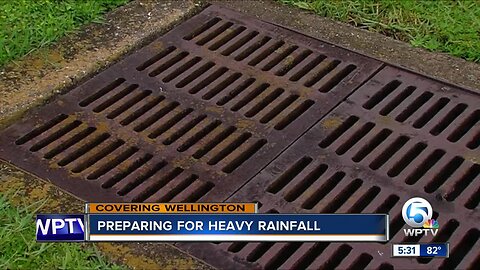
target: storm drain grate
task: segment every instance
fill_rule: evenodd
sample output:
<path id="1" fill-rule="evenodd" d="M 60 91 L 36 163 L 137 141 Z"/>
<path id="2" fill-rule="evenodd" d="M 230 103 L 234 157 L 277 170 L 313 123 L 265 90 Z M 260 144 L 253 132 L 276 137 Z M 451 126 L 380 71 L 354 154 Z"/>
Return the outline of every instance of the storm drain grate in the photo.
<path id="1" fill-rule="evenodd" d="M 262 212 L 345 213 L 390 213 L 390 242 L 450 242 L 451 248 L 450 259 L 391 259 L 391 245 L 382 243 L 367 244 L 355 243 L 256 243 L 178 244 L 193 254 L 222 267 L 229 266 L 292 269 L 318 268 L 325 269 L 419 269 L 477 269 L 480 256 L 480 231 L 478 227 L 480 194 L 480 168 L 479 161 L 480 111 L 478 94 L 455 88 L 415 74 L 387 66 L 369 80 L 264 169 L 228 201 L 255 201 L 260 203 Z M 437 236 L 406 237 L 402 230 L 405 224 L 401 215 L 403 203 L 415 196 L 424 197 L 434 205 L 434 217 L 441 224 Z"/>
<path id="2" fill-rule="evenodd" d="M 378 61 L 249 17 L 215 6 L 210 6 L 152 43 L 46 106 L 33 110 L 23 122 L 12 125 L 0 134 L 0 157 L 53 183 L 87 201 L 181 202 L 212 201 L 258 201 L 262 212 L 349 213 L 389 212 L 391 216 L 391 237 L 394 242 L 419 240 L 451 243 L 451 258 L 443 260 L 391 260 L 389 244 L 336 243 L 177 243 L 179 247 L 217 267 L 302 269 L 312 267 L 349 269 L 434 268 L 475 268 L 479 261 L 480 233 L 477 226 L 480 188 L 479 173 L 480 115 L 478 95 L 386 65 Z M 401 232 L 404 223 L 400 213 L 403 202 L 416 194 L 434 202 L 435 216 L 442 225 L 436 238 L 406 238 Z"/>
<path id="3" fill-rule="evenodd" d="M 48 105 L 33 111 L 24 122 L 9 127 L 0 136 L 0 157 L 53 182 L 77 196 L 88 201 L 181 202 L 209 201 L 223 201 L 249 180 L 290 144 L 382 66 L 380 62 L 244 16 L 216 6 L 211 6 L 140 50 Z"/>

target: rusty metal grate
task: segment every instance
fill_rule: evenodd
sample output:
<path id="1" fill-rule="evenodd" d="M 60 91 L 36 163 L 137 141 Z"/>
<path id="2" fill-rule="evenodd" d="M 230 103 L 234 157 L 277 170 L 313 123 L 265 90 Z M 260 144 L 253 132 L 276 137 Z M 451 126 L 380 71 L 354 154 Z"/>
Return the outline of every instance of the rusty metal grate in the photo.
<path id="1" fill-rule="evenodd" d="M 479 95 L 392 67 L 385 67 L 318 123 L 283 153 L 229 200 L 234 201 L 257 201 L 263 206 L 259 209 L 264 212 L 345 213 L 391 213 L 391 242 L 450 242 L 452 250 L 449 259 L 424 259 L 412 260 L 390 259 L 391 247 L 383 243 L 373 244 L 349 243 L 251 243 L 179 244 L 182 248 L 221 267 L 225 266 L 294 269 L 316 268 L 363 269 L 475 269 L 480 257 L 480 232 L 478 228 L 480 193 L 479 137 L 480 133 Z M 434 217 L 442 224 L 436 237 L 407 237 L 401 232 L 405 224 L 401 215 L 402 204 L 414 195 L 424 197 L 434 204 Z"/>
<path id="2" fill-rule="evenodd" d="M 210 6 L 152 43 L 46 106 L 33 111 L 25 121 L 11 126 L 0 134 L 0 157 L 53 182 L 77 196 L 88 201 L 134 201 L 138 202 L 201 201 L 223 201 L 243 185 L 310 127 L 382 66 L 380 62 L 297 34 L 216 6 Z"/>
<path id="3" fill-rule="evenodd" d="M 176 245 L 219 268 L 302 268 L 315 267 L 348 269 L 437 268 L 474 268 L 479 262 L 480 233 L 478 229 L 480 194 L 479 174 L 480 114 L 478 95 L 425 77 L 388 66 L 378 61 L 249 17 L 215 6 L 211 6 L 152 43 L 46 106 L 32 111 L 23 122 L 12 125 L 0 134 L 0 157 L 50 181 L 86 201 L 184 202 L 207 201 L 258 201 L 263 212 L 390 212 L 392 241 L 450 241 L 452 249 L 450 258 L 443 260 L 390 260 L 390 246 L 384 244 L 334 243 L 181 243 Z M 416 194 L 434 202 L 435 218 L 439 218 L 441 229 L 435 238 L 406 238 L 400 232 L 404 224 L 400 214 L 403 202 Z"/>

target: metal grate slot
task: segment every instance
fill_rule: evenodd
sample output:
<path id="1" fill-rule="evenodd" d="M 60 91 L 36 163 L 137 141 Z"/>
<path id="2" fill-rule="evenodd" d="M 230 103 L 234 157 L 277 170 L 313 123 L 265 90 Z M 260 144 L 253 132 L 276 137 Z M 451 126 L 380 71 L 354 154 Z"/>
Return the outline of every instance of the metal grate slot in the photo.
<path id="1" fill-rule="evenodd" d="M 452 159 L 449 162 L 441 171 L 437 173 L 434 179 L 425 186 L 425 190 L 427 193 L 431 193 L 438 189 L 441 185 L 447 181 L 452 174 L 457 170 L 464 161 L 464 159 L 458 156 L 457 156 Z"/>
<path id="2" fill-rule="evenodd" d="M 480 237 L 480 231 L 477 229 L 470 229 L 465 235 L 459 243 L 453 247 L 452 251 L 449 258 L 445 259 L 439 269 L 455 269 L 465 257 L 470 251 L 471 253 L 472 248 L 476 243 Z"/>
<path id="3" fill-rule="evenodd" d="M 480 188 L 474 192 L 468 200 L 465 205 L 465 207 L 469 209 L 473 209 L 477 208 L 477 207 L 480 203 Z"/>
<path id="4" fill-rule="evenodd" d="M 378 186 L 374 186 L 370 188 L 369 187 L 368 191 L 363 194 L 348 211 L 348 213 L 361 213 L 376 197 L 380 192 L 381 190 Z"/>
<path id="5" fill-rule="evenodd" d="M 160 109 L 157 109 L 155 113 L 152 114 L 147 116 L 144 114 L 145 117 L 139 118 L 138 117 L 136 122 L 140 122 L 132 129 L 137 132 L 141 132 L 148 128 L 149 127 L 157 121 L 172 111 L 181 104 L 173 100 L 173 102 L 169 102 L 168 104 L 164 104 L 167 102 L 162 102 L 160 105 Z"/>
<path id="6" fill-rule="evenodd" d="M 479 130 L 476 134 L 467 145 L 468 148 L 474 150 L 480 146 L 480 132 Z"/>
<path id="7" fill-rule="evenodd" d="M 435 149 L 417 168 L 417 169 L 413 171 L 411 175 L 408 176 L 405 181 L 407 184 L 412 185 L 414 184 L 433 167 L 437 164 L 440 159 L 444 156 L 446 152 L 442 150 L 439 149 Z"/>
<path id="8" fill-rule="evenodd" d="M 281 119 L 278 122 L 274 127 L 277 130 L 282 130 L 284 129 L 290 124 L 297 119 L 309 109 L 309 108 L 313 106 L 315 102 L 312 100 L 305 100 L 299 104 L 291 111 Z"/>
<path id="9" fill-rule="evenodd" d="M 260 99 L 252 108 L 245 113 L 245 116 L 250 118 L 254 116 L 264 109 L 268 107 L 268 105 L 274 101 L 276 99 L 283 93 L 284 93 L 284 89 L 278 88 L 274 90 L 269 92 L 268 94 L 263 96 L 259 95 Z"/>
<path id="10" fill-rule="evenodd" d="M 290 77 L 289 80 L 295 82 L 300 80 L 306 76 L 312 69 L 318 65 L 328 57 L 324 55 L 318 55 L 307 64 L 304 66 Z"/>
<path id="11" fill-rule="evenodd" d="M 152 168 L 151 165 L 152 162 L 149 162 L 150 165 L 144 167 L 146 171 L 140 172 L 142 173 L 138 173 L 135 175 L 141 174 L 132 181 L 124 181 L 118 189 L 119 189 L 118 194 L 122 196 L 123 196 L 130 192 L 148 179 L 150 178 L 162 169 L 167 165 L 166 161 L 162 160 L 162 161 L 155 163 Z"/>
<path id="12" fill-rule="evenodd" d="M 174 56 L 169 58 L 159 66 L 155 68 L 149 73 L 147 74 L 151 77 L 153 77 L 157 76 L 167 70 L 173 66 L 177 63 L 179 63 L 182 59 L 186 58 L 189 54 L 188 52 L 183 51 L 176 53 Z"/>
<path id="13" fill-rule="evenodd" d="M 252 85 L 255 81 L 255 79 L 254 78 L 250 78 L 245 80 L 234 89 L 230 92 L 217 101 L 216 105 L 222 106 L 226 104 L 232 100 L 236 97 L 246 89 Z"/>
<path id="14" fill-rule="evenodd" d="M 248 63 L 248 65 L 253 66 L 255 66 L 261 62 L 277 50 L 285 44 L 285 42 L 283 41 L 271 41 L 270 39 L 269 45 L 270 43 L 269 47 L 267 44 L 267 48 L 261 51 L 254 56 Z"/>
<path id="15" fill-rule="evenodd" d="M 218 84 L 213 88 L 202 96 L 202 99 L 207 100 L 209 100 L 213 98 L 218 94 L 222 92 L 226 88 L 241 77 L 243 75 L 240 73 L 236 72 L 231 75 L 223 81 Z"/>
<path id="16" fill-rule="evenodd" d="M 393 99 L 380 110 L 379 113 L 384 116 L 388 115 L 395 109 L 405 100 L 411 95 L 413 94 L 416 88 L 412 86 L 408 86 Z M 415 110 L 414 106 L 411 110 Z"/>
<path id="17" fill-rule="evenodd" d="M 187 139 L 184 143 L 177 148 L 177 151 L 182 152 L 184 152 L 197 143 L 212 132 L 218 127 L 220 126 L 222 122 L 218 120 L 215 120 L 210 122 L 192 136 Z M 197 159 L 201 158 L 204 154 L 208 152 L 208 150 L 199 150 L 193 154 L 193 157 Z M 231 127 L 229 128 L 234 130 L 232 132 L 235 130 L 235 127 Z M 204 149 L 205 145 L 202 149 Z"/>
<path id="18" fill-rule="evenodd" d="M 213 138 L 208 138 L 209 140 L 205 143 L 203 147 L 196 151 L 193 155 L 194 158 L 199 159 L 211 151 L 214 147 L 218 145 L 223 141 L 232 135 L 237 129 L 236 127 L 231 126 L 229 127 L 223 128 L 220 133 L 219 133 Z"/>
<path id="19" fill-rule="evenodd" d="M 169 119 L 165 122 L 155 128 L 148 136 L 149 138 L 154 139 L 158 137 L 180 122 L 180 121 L 186 117 L 194 111 L 192 108 L 188 108 L 183 110 L 178 111 Z"/>
<path id="20" fill-rule="evenodd" d="M 328 179 L 325 184 L 323 184 L 321 188 L 317 189 L 310 197 L 306 199 L 304 203 L 302 204 L 302 208 L 307 209 L 313 209 L 326 195 L 330 193 L 341 180 L 345 177 L 345 173 L 343 172 L 337 172 Z M 358 181 L 352 188 L 354 189 L 358 184 Z"/>
<path id="21" fill-rule="evenodd" d="M 189 186 L 189 188 L 193 187 L 193 188 L 187 192 L 184 191 L 182 195 L 182 193 L 177 196 L 174 201 L 181 202 L 186 202 L 190 203 L 199 201 L 201 199 L 209 193 L 215 186 L 215 184 L 211 182 L 200 182 L 196 181 L 198 182 L 194 182 L 194 184 L 196 183 L 199 185 L 193 185 Z"/>
<path id="22" fill-rule="evenodd" d="M 159 179 L 155 179 L 155 182 L 150 184 L 149 185 L 145 190 L 136 196 L 134 197 L 133 201 L 136 202 L 151 202 L 150 197 L 167 184 L 175 178 L 179 176 L 184 170 L 180 168 L 176 167 L 174 169 L 170 171 Z"/>
<path id="23" fill-rule="evenodd" d="M 417 143 L 391 168 L 387 173 L 389 177 L 395 177 L 399 175 L 402 171 L 418 157 L 427 146 L 425 143 Z"/>
<path id="24" fill-rule="evenodd" d="M 325 75 L 325 82 L 318 88 L 318 92 L 325 93 L 329 92 L 341 82 L 356 69 L 358 67 L 352 64 L 350 64 L 340 69 L 337 67 L 333 72 L 326 76 Z"/>
<path id="25" fill-rule="evenodd" d="M 322 268 L 327 269 L 335 269 L 348 255 L 352 250 L 351 246 L 346 244 L 342 244 L 328 259 L 323 265 Z"/>
<path id="26" fill-rule="evenodd" d="M 85 107 L 89 105 L 93 102 L 97 100 L 116 88 L 118 87 L 125 82 L 125 78 L 120 78 L 115 80 L 111 83 L 104 87 L 100 90 L 89 96 L 80 102 L 79 104 L 81 107 Z"/>
<path id="27" fill-rule="evenodd" d="M 421 128 L 423 127 L 437 115 L 437 113 L 441 111 L 450 101 L 450 99 L 443 97 L 442 97 L 435 102 L 423 115 L 414 122 L 413 126 L 416 128 Z"/>
<path id="28" fill-rule="evenodd" d="M 230 162 L 221 170 L 226 173 L 231 173 L 243 163 L 250 158 L 257 152 L 265 145 L 267 144 L 267 140 L 263 139 L 256 141 L 252 144 L 248 146 L 246 150 L 242 152 Z"/>
<path id="29" fill-rule="evenodd" d="M 174 51 L 175 51 L 176 47 L 172 46 L 169 46 L 142 64 L 136 68 L 138 71 L 142 71 L 146 69 L 148 67 L 155 63 Z"/>
<path id="30" fill-rule="evenodd" d="M 109 144 L 104 143 L 98 146 L 102 147 L 90 150 L 87 154 L 76 161 L 71 165 L 73 166 L 72 171 L 74 173 L 79 173 L 94 165 L 96 163 L 126 143 L 121 140 L 114 140 L 116 141 L 106 142 Z"/>
<path id="31" fill-rule="evenodd" d="M 272 120 L 276 118 L 275 117 L 279 115 L 292 104 L 300 97 L 297 95 L 290 95 L 279 102 L 276 106 L 272 106 L 273 108 L 263 116 L 260 120 L 261 123 L 266 124 L 264 123 L 268 123 Z"/>
<path id="32" fill-rule="evenodd" d="M 126 165 L 126 169 L 119 172 L 109 179 L 105 181 L 102 185 L 102 187 L 106 189 L 110 188 L 125 178 L 133 173 L 148 162 L 153 158 L 153 155 L 149 154 L 145 154 L 145 155 L 134 160 L 129 163 L 131 164 Z M 123 195 L 127 193 L 123 190 L 122 192 L 118 192 L 119 195 Z"/>
<path id="33" fill-rule="evenodd" d="M 282 61 L 291 55 L 294 51 L 298 49 L 298 46 L 294 45 L 293 46 L 289 45 L 285 46 L 283 46 L 280 51 L 276 53 L 274 58 L 272 59 L 261 68 L 261 70 L 266 71 L 268 71 L 279 64 Z"/>
<path id="34" fill-rule="evenodd" d="M 452 132 L 448 137 L 447 139 L 452 142 L 456 142 L 458 141 L 470 131 L 480 120 L 480 110 L 477 110 L 472 113 L 461 123 L 459 127 Z"/>
<path id="35" fill-rule="evenodd" d="M 89 139 L 87 142 L 82 142 L 82 146 L 72 152 L 66 152 L 58 163 L 59 166 L 66 166 L 79 158 L 87 153 L 91 150 L 99 145 L 109 138 L 110 138 L 111 135 L 107 133 L 103 133 L 99 134 L 97 133 L 93 139 Z M 92 136 L 87 137 L 91 138 Z"/>
<path id="36" fill-rule="evenodd" d="M 93 108 L 93 111 L 97 113 L 101 112 L 113 105 L 120 100 L 126 96 L 139 86 L 135 84 L 134 85 L 130 85 L 114 95 L 115 96 L 110 97 L 106 100 L 100 104 Z"/>
<path id="37" fill-rule="evenodd" d="M 35 152 L 47 146 L 73 130 L 79 126 L 80 126 L 81 122 L 77 120 L 74 120 L 70 119 L 69 123 L 67 123 L 63 125 L 57 129 L 51 129 L 49 130 L 49 134 L 48 136 L 44 136 L 44 138 L 34 144 L 30 149 L 30 151 Z"/>
<path id="38" fill-rule="evenodd" d="M 433 135 L 438 135 L 446 129 L 462 112 L 466 110 L 467 106 L 466 104 L 457 104 L 454 108 L 449 111 L 448 114 L 429 132 Z"/>
<path id="39" fill-rule="evenodd" d="M 359 150 L 352 158 L 353 161 L 358 163 L 368 156 L 371 153 L 389 137 L 392 133 L 392 131 L 388 129 L 382 129 L 381 131 L 377 133 L 374 137 Z"/>
<path id="40" fill-rule="evenodd" d="M 195 38 L 199 40 L 195 42 L 198 45 L 203 45 L 210 41 L 216 37 L 221 34 L 232 26 L 234 24 L 231 22 L 227 22 L 220 25 L 208 34 L 204 33 L 203 33 L 197 37 Z"/>
<path id="41" fill-rule="evenodd" d="M 265 36 L 260 39 L 250 39 L 248 43 L 244 44 L 249 46 L 237 54 L 234 58 L 237 61 L 241 61 L 253 54 L 253 53 L 266 44 L 273 38 Z M 246 46 L 243 46 L 238 49 L 240 49 Z M 228 53 L 232 55 L 233 52 Z M 224 54 L 222 55 L 227 55 L 225 54 Z"/>
<path id="42" fill-rule="evenodd" d="M 120 124 L 126 126 L 133 122 L 153 108 L 158 105 L 161 101 L 165 99 L 165 97 L 163 96 L 156 96 L 154 97 L 153 97 L 140 107 L 135 110 L 130 114 L 126 116 L 123 120 L 120 121 Z"/>
<path id="43" fill-rule="evenodd" d="M 375 126 L 375 124 L 371 122 L 368 122 L 355 131 L 348 139 L 346 139 L 344 143 L 337 148 L 336 152 L 339 156 L 344 154 L 350 149 L 358 142 L 362 140 L 362 138 L 370 132 Z"/>
<path id="44" fill-rule="evenodd" d="M 181 88 L 185 87 L 199 77 L 206 73 L 212 68 L 215 66 L 215 63 L 214 63 L 210 61 L 202 65 L 193 71 L 187 76 L 186 76 L 175 85 L 177 88 Z"/>
<path id="45" fill-rule="evenodd" d="M 180 75 L 188 70 L 201 61 L 201 58 L 199 57 L 194 57 L 181 66 L 174 70 L 163 78 L 162 81 L 166 83 L 171 81 L 178 77 Z"/>
<path id="46" fill-rule="evenodd" d="M 392 144 L 387 147 L 381 154 L 370 163 L 369 167 L 374 170 L 376 170 L 383 166 L 387 161 L 405 145 L 410 139 L 409 137 L 405 136 L 400 136 L 395 139 Z"/>
<path id="47" fill-rule="evenodd" d="M 228 69 L 223 67 L 219 68 L 217 68 L 214 72 L 210 74 L 204 79 L 199 83 L 195 85 L 188 91 L 190 94 L 194 94 L 198 93 L 214 82 L 220 77 L 228 71 Z"/>
<path id="48" fill-rule="evenodd" d="M 92 133 L 96 131 L 96 128 L 90 127 L 85 127 L 79 132 L 70 132 L 75 134 L 68 136 L 68 134 L 67 133 L 68 138 L 67 138 L 60 143 L 50 149 L 44 154 L 43 158 L 47 159 L 51 159 L 58 155 L 85 138 L 92 134 Z"/>
<path id="49" fill-rule="evenodd" d="M 355 116 L 351 116 L 343 122 L 340 126 L 325 139 L 321 141 L 322 142 L 318 145 L 322 148 L 326 148 L 329 146 L 339 138 L 359 120 L 359 118 Z"/>
<path id="50" fill-rule="evenodd" d="M 174 198 L 180 193 L 184 190 L 191 185 L 199 178 L 198 175 L 191 175 L 181 180 L 181 182 L 177 184 L 164 194 L 160 193 L 161 194 L 159 198 L 152 198 L 152 201 L 161 202 L 168 202 L 172 200 Z"/>
<path id="51" fill-rule="evenodd" d="M 226 47 L 221 53 L 222 55 L 227 56 L 238 50 L 245 44 L 247 44 L 259 34 L 259 32 L 255 31 L 251 31 L 246 34 L 242 35 L 239 35 L 239 37 L 232 39 L 232 40 L 228 46 L 223 46 Z"/>
<path id="52" fill-rule="evenodd" d="M 147 97 L 153 92 L 149 90 L 145 90 L 138 93 L 110 112 L 107 116 L 108 119 L 113 119 L 117 117 Z"/>
<path id="53" fill-rule="evenodd" d="M 457 181 L 453 187 L 445 197 L 448 201 L 452 201 L 460 195 L 474 180 L 474 179 L 480 175 L 480 165 L 478 164 L 474 164 L 469 168 L 468 172 L 463 175 L 460 180 Z"/>
<path id="54" fill-rule="evenodd" d="M 315 243 L 313 244 L 309 243 L 305 243 L 299 248 L 295 254 L 289 258 L 287 260 L 280 268 L 289 269 L 306 269 L 310 267 L 315 259 L 323 253 L 330 243 L 324 242 L 319 243 Z"/>
<path id="55" fill-rule="evenodd" d="M 329 62 L 321 62 L 319 66 L 320 70 L 316 71 L 314 75 L 307 81 L 303 84 L 307 87 L 311 87 L 314 85 L 318 82 L 330 72 L 336 68 L 336 67 L 342 62 L 338 60 L 333 60 Z"/>
<path id="56" fill-rule="evenodd" d="M 258 85 L 251 91 L 240 100 L 234 105 L 231 108 L 232 111 L 237 111 L 239 110 L 249 103 L 256 97 L 266 90 L 270 85 L 268 84 L 262 84 Z"/>
<path id="57" fill-rule="evenodd" d="M 311 186 L 327 171 L 328 167 L 328 166 L 324 164 L 320 164 L 320 165 L 316 167 L 304 178 L 299 181 L 284 197 L 286 201 L 291 202 L 297 199 L 301 195 Z"/>
<path id="58" fill-rule="evenodd" d="M 286 186 L 290 181 L 304 169 L 306 168 L 308 164 L 312 162 L 313 159 L 309 157 L 303 157 L 303 158 L 299 160 L 291 167 L 280 177 L 270 185 L 267 189 L 268 192 L 275 193 L 279 192 L 282 188 Z"/>
<path id="59" fill-rule="evenodd" d="M 68 116 L 64 114 L 61 114 L 47 122 L 37 127 L 30 132 L 15 141 L 16 146 L 17 145 L 22 145 L 33 139 L 37 137 L 46 131 L 52 128 L 68 118 Z"/>
<path id="60" fill-rule="evenodd" d="M 205 115 L 201 115 L 199 116 L 194 118 L 184 125 L 169 137 L 164 140 L 162 144 L 168 145 L 172 144 L 190 131 L 194 128 L 201 122 L 207 118 L 207 116 Z"/>
<path id="61" fill-rule="evenodd" d="M 215 146 L 212 150 L 218 152 L 206 163 L 210 165 L 215 165 L 226 157 L 236 149 L 246 142 L 252 135 L 251 133 L 243 133 L 241 134 L 237 134 L 234 139 L 234 137 L 230 135 L 227 139 L 226 137 L 224 144 L 225 144 L 224 148 L 216 147 Z"/>
<path id="62" fill-rule="evenodd" d="M 196 37 L 206 31 L 210 28 L 217 24 L 217 23 L 221 21 L 221 18 L 217 17 L 210 19 L 209 21 L 200 27 L 195 29 L 193 32 L 183 37 L 185 38 L 183 39 L 190 40 Z"/>
<path id="63" fill-rule="evenodd" d="M 366 269 L 371 261 L 373 260 L 373 256 L 369 254 L 365 253 L 362 253 L 349 267 L 348 269 L 350 270 L 350 269 L 354 270 L 355 269 Z"/>
<path id="64" fill-rule="evenodd" d="M 405 121 L 414 113 L 421 107 L 430 100 L 433 96 L 434 95 L 430 92 L 424 92 L 418 97 L 401 112 L 395 119 L 396 120 L 400 122 L 404 122 Z"/>
<path id="65" fill-rule="evenodd" d="M 241 33 L 247 29 L 247 28 L 243 26 L 238 26 L 240 27 L 236 27 L 234 30 L 230 31 L 225 31 L 223 36 L 220 36 L 215 39 L 213 44 L 208 47 L 210 51 L 211 50 L 216 50 L 220 48 L 222 46 L 226 44 L 235 37 L 236 37 Z"/>
<path id="66" fill-rule="evenodd" d="M 89 175 L 88 174 L 87 179 L 91 180 L 96 179 L 105 174 L 117 166 L 130 157 L 139 150 L 139 149 L 135 147 L 131 147 L 124 151 L 113 159 L 108 162 L 97 169 Z"/>
<path id="67" fill-rule="evenodd" d="M 394 81 L 391 81 L 387 84 L 379 91 L 374 94 L 367 102 L 363 104 L 363 108 L 370 110 L 380 103 L 389 95 L 401 85 L 401 82 L 397 80 L 392 80 Z"/>
<path id="68" fill-rule="evenodd" d="M 286 74 L 307 58 L 311 53 L 312 55 L 312 51 L 308 49 L 304 50 L 301 50 L 303 51 L 292 58 L 294 59 L 289 58 L 285 59 L 282 67 L 278 69 L 275 73 L 275 75 L 279 76 L 283 76 Z"/>
<path id="69" fill-rule="evenodd" d="M 271 260 L 268 261 L 265 268 L 272 269 L 276 269 L 282 265 L 295 251 L 299 249 L 302 244 L 303 243 L 296 242 L 292 242 L 294 243 L 289 243 L 285 245 L 282 249 L 273 256 Z"/>
<path id="70" fill-rule="evenodd" d="M 360 188 L 363 182 L 363 181 L 359 179 L 356 179 L 353 181 L 336 196 L 335 200 L 332 201 L 326 206 L 322 209 L 321 213 L 333 213 L 337 211 L 347 200 L 349 198 Z"/>

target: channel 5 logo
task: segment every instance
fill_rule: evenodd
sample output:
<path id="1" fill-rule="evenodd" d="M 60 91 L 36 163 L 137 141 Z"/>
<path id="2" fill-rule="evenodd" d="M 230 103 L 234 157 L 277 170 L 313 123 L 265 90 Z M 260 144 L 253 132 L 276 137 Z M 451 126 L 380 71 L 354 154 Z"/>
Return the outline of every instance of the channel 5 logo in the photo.
<path id="1" fill-rule="evenodd" d="M 36 235 L 37 241 L 85 241 L 85 236 L 84 215 L 80 214 L 38 214 L 36 220 Z"/>
<path id="2" fill-rule="evenodd" d="M 427 235 L 430 233 L 435 236 L 437 233 L 439 226 L 437 221 L 432 218 L 433 214 L 433 210 L 431 204 L 426 200 L 419 197 L 415 197 L 408 200 L 403 206 L 402 211 L 402 215 L 404 220 L 406 224 L 416 229 L 404 229 L 405 236 L 416 236 L 424 234 Z"/>

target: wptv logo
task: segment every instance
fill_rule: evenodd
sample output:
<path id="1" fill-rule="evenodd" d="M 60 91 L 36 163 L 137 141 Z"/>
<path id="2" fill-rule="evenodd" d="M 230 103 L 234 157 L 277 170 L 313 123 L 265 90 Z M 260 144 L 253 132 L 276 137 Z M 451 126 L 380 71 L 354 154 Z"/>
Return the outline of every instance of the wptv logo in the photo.
<path id="1" fill-rule="evenodd" d="M 37 241 L 85 241 L 85 231 L 84 214 L 38 214 L 36 220 L 36 235 Z"/>
<path id="2" fill-rule="evenodd" d="M 416 236 L 423 235 L 423 233 L 426 237 L 429 233 L 434 236 L 437 234 L 439 226 L 438 222 L 434 219 L 432 219 L 433 213 L 432 207 L 428 201 L 419 197 L 415 197 L 408 200 L 403 206 L 402 211 L 402 215 L 405 223 L 413 228 L 404 229 L 405 236 Z"/>

